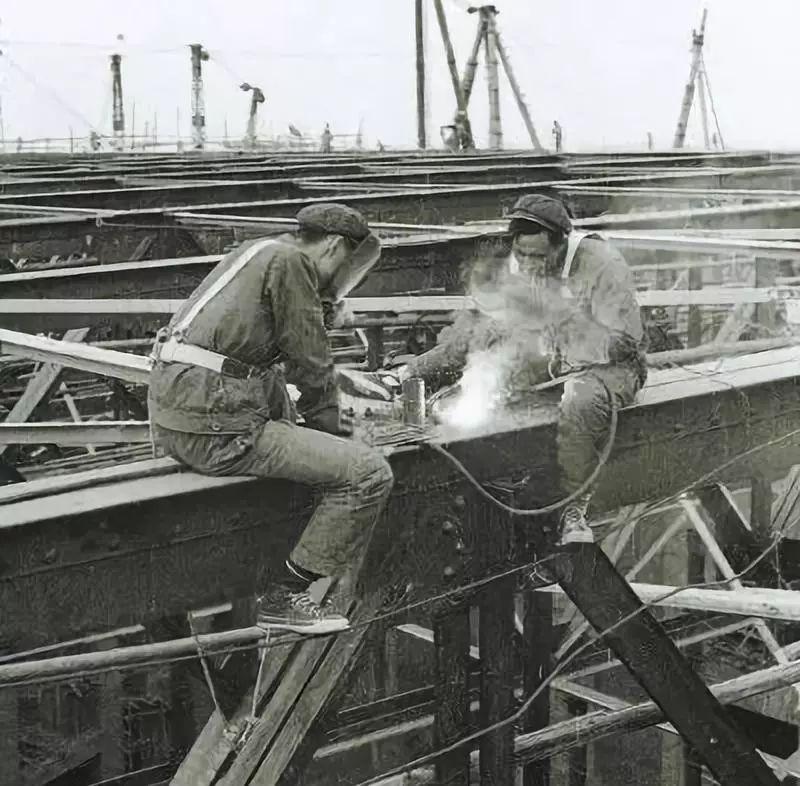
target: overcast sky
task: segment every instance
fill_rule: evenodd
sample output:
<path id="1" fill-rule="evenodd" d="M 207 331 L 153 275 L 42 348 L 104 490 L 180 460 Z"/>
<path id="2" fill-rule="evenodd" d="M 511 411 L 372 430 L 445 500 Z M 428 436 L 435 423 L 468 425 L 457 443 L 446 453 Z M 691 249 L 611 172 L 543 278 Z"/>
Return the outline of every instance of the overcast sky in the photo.
<path id="1" fill-rule="evenodd" d="M 263 133 L 284 133 L 289 123 L 316 135 L 328 121 L 334 133 L 355 133 L 362 121 L 366 142 L 409 147 L 416 143 L 413 0 L 69 0 L 13 0 L 0 10 L 0 38 L 5 40 L 0 66 L 0 89 L 6 138 L 48 136 L 87 135 L 90 126 L 110 132 L 110 77 L 107 56 L 120 47 L 116 35 L 125 34 L 123 83 L 129 129 L 134 115 L 138 134 L 158 116 L 159 136 L 175 134 L 179 109 L 182 134 L 189 134 L 190 98 L 189 42 L 203 42 L 213 58 L 204 66 L 208 135 L 222 136 L 226 118 L 230 136 L 243 135 L 249 98 L 237 88 L 242 79 L 260 86 L 267 96 L 259 123 Z M 689 66 L 692 27 L 698 25 L 703 2 L 689 0 L 499 0 L 498 24 L 543 143 L 550 146 L 553 119 L 563 125 L 565 149 L 645 148 L 647 131 L 653 131 L 656 147 L 670 147 Z M 730 147 L 798 148 L 800 52 L 795 40 L 800 26 L 799 0 L 710 0 L 705 59 L 725 142 Z M 451 121 L 455 103 L 431 0 L 429 4 L 427 42 L 431 132 L 439 145 L 438 126 Z M 460 69 L 472 43 L 477 17 L 466 13 L 467 0 L 444 0 Z M 505 147 L 526 147 L 527 137 L 509 88 L 500 76 Z M 481 66 L 470 107 L 476 137 L 485 145 L 487 134 L 487 93 L 485 72 Z M 688 145 L 699 145 L 702 141 L 696 109 L 690 123 Z"/>

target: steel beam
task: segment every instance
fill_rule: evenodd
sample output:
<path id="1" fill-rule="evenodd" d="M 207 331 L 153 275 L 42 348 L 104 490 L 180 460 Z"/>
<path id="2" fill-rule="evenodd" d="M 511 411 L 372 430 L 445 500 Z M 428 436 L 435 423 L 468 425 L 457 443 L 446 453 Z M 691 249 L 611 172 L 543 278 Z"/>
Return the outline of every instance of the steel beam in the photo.
<path id="1" fill-rule="evenodd" d="M 560 584 L 571 599 L 664 713 L 667 718 L 724 786 L 774 786 L 778 782 L 753 745 L 693 670 L 650 612 L 643 607 L 631 588 L 598 546 L 588 543 L 575 543 L 561 547 L 555 569 Z"/>

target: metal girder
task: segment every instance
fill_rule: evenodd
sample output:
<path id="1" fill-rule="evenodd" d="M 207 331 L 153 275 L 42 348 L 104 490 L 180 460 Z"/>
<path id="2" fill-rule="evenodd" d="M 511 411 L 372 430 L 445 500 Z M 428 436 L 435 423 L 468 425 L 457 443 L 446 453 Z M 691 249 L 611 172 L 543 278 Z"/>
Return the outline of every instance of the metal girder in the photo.
<path id="1" fill-rule="evenodd" d="M 575 543 L 560 547 L 554 569 L 560 584 L 570 598 L 661 709 L 666 717 L 724 786 L 774 786 L 777 781 L 752 744 L 697 675 L 649 611 L 645 610 L 631 588 L 598 546 L 588 543 Z"/>
<path id="2" fill-rule="evenodd" d="M 263 555 L 283 553 L 307 515 L 308 495 L 291 484 L 236 478 L 209 478 L 188 473 L 113 481 L 91 472 L 78 489 L 69 490 L 70 477 L 30 482 L 0 491 L 1 528 L 0 601 L 4 610 L 4 635 L 25 647 L 229 600 L 256 590 Z M 615 448 L 606 472 L 601 475 L 595 499 L 599 512 L 675 493 L 707 472 L 718 470 L 720 476 L 749 477 L 755 467 L 778 475 L 800 460 L 800 389 L 793 369 L 767 382 L 764 367 L 754 367 L 710 380 L 700 373 L 643 390 L 641 405 L 622 411 Z M 481 481 L 530 475 L 549 490 L 554 466 L 556 406 L 555 401 L 500 427 L 470 437 L 442 434 L 437 438 Z M 462 478 L 441 456 L 422 447 L 396 448 L 392 460 L 397 480 L 391 506 L 375 548 L 387 548 L 387 533 L 412 532 L 423 544 L 429 536 L 431 510 L 452 502 L 453 488 Z M 435 544 L 413 549 L 438 577 L 429 586 L 439 586 L 441 566 Z M 773 449 L 753 450 L 754 446 L 775 440 Z M 752 382 L 736 390 L 736 380 L 746 380 L 749 373 Z"/>

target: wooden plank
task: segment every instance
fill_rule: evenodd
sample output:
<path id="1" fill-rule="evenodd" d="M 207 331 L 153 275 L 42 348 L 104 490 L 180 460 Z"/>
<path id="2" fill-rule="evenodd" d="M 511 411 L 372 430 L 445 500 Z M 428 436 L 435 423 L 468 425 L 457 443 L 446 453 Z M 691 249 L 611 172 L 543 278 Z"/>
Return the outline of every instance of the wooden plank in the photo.
<path id="1" fill-rule="evenodd" d="M 464 734 L 469 722 L 469 714 L 470 628 L 468 607 L 460 607 L 438 614 L 434 621 L 433 639 L 435 651 L 435 688 L 434 743 L 439 748 L 447 747 Z M 444 786 L 469 786 L 469 750 L 464 746 L 436 760 L 437 781 Z"/>
<path id="2" fill-rule="evenodd" d="M 773 524 L 772 515 L 774 496 L 771 479 L 761 473 L 757 473 L 751 479 L 751 503 L 750 528 L 758 543 L 767 543 L 773 536 Z"/>
<path id="3" fill-rule="evenodd" d="M 250 782 L 254 786 L 275 786 L 291 766 L 306 737 L 334 694 L 345 682 L 370 626 L 367 621 L 376 614 L 382 603 L 382 594 L 377 594 L 363 600 L 350 615 L 352 631 L 336 636 L 328 649 L 315 642 L 306 643 L 303 648 L 309 650 L 309 654 L 298 667 L 294 682 L 289 682 L 288 691 L 295 695 L 296 703 L 272 742 L 266 755 L 255 770 L 255 757 L 251 759 L 249 768 L 237 772 L 255 771 Z M 268 708 L 281 707 L 280 695 L 285 683 L 291 679 L 288 671 Z M 232 776 L 234 767 L 219 786 L 237 786 L 241 781 Z M 312 645 L 319 654 L 310 653 Z M 260 744 L 259 750 L 263 753 L 265 746 Z M 318 667 L 310 673 L 314 664 Z M 309 756 L 314 752 L 307 750 Z"/>
<path id="4" fill-rule="evenodd" d="M 183 299 L 121 299 L 100 298 L 92 299 L 44 299 L 2 298 L 2 315 L 119 315 L 132 314 L 168 316 L 174 314 L 183 303 Z M 732 305 L 744 303 L 770 304 L 781 295 L 786 296 L 792 292 L 792 288 L 722 287 L 692 288 L 690 279 L 690 289 L 662 290 L 641 290 L 637 292 L 637 300 L 642 307 L 667 307 L 683 305 Z M 466 295 L 395 295 L 397 296 L 355 297 L 346 299 L 346 306 L 355 314 L 394 314 L 443 313 L 478 307 L 474 299 Z M 699 268 L 690 268 L 698 275 L 702 272 Z"/>
<path id="5" fill-rule="evenodd" d="M 530 697 L 540 686 L 543 680 L 548 677 L 552 669 L 555 634 L 553 624 L 553 599 L 542 593 L 527 591 L 525 595 L 525 613 L 523 625 L 523 694 Z M 544 689 L 525 716 L 521 731 L 528 732 L 544 728 L 550 723 L 550 690 Z M 549 782 L 550 772 L 549 760 L 530 764 L 523 769 L 522 786 L 542 786 Z"/>
<path id="6" fill-rule="evenodd" d="M 36 408 L 46 400 L 56 387 L 64 368 L 57 363 L 46 363 L 29 382 L 23 394 L 18 400 L 6 417 L 4 423 L 24 423 L 32 415 Z M 89 332 L 89 328 L 81 328 L 67 331 L 63 340 L 77 343 L 82 341 Z M 5 451 L 8 444 L 0 444 L 0 457 Z"/>
<path id="7" fill-rule="evenodd" d="M 758 256 L 755 263 L 755 288 L 768 288 L 775 287 L 779 270 L 779 263 L 778 259 Z M 768 301 L 757 305 L 755 309 L 755 321 L 769 335 L 775 331 L 777 314 L 776 303 Z"/>
<path id="8" fill-rule="evenodd" d="M 151 364 L 149 358 L 145 357 L 92 346 L 84 346 L 76 342 L 56 340 L 8 330 L 0 329 L 0 353 L 50 362 L 57 359 L 62 365 L 104 375 L 113 376 L 133 382 L 147 383 Z"/>
<path id="9" fill-rule="evenodd" d="M 24 740 L 25 732 L 24 725 L 20 723 L 18 702 L 19 696 L 17 691 L 6 690 L 0 692 L 0 784 L 13 784 L 18 783 L 20 772 L 20 743 Z"/>
<path id="10" fill-rule="evenodd" d="M 82 421 L 78 423 L 67 423 L 39 422 L 22 425 L 5 421 L 0 424 L 0 445 L 15 444 L 49 444 L 81 446 L 123 443 L 146 443 L 150 442 L 149 423 L 138 421 Z"/>
<path id="11" fill-rule="evenodd" d="M 180 765 L 171 782 L 171 786 L 210 786 L 215 783 L 221 771 L 234 755 L 250 722 L 259 716 L 252 717 L 253 700 L 252 692 L 243 699 L 237 711 L 227 720 L 216 708 Z M 256 692 L 255 705 L 256 711 L 263 710 L 263 702 L 275 689 L 275 682 L 282 674 L 287 662 L 296 649 L 295 643 L 281 645 L 273 642 L 266 652 L 260 681 L 253 688 Z"/>
<path id="12" fill-rule="evenodd" d="M 35 499 L 42 499 L 54 494 L 61 494 L 77 491 L 95 486 L 128 480 L 143 479 L 148 477 L 163 476 L 186 471 L 178 462 L 170 458 L 144 460 L 107 468 L 78 472 L 65 476 L 47 477 L 31 481 L 19 486 L 0 488 L 0 505 L 8 505 Z"/>
<path id="13" fill-rule="evenodd" d="M 753 587 L 731 590 L 702 589 L 691 587 L 683 589 L 674 586 L 634 582 L 630 585 L 641 601 L 669 608 L 712 612 L 795 622 L 800 621 L 800 599 L 796 600 L 794 591 Z M 537 591 L 548 593 L 558 593 L 559 589 L 548 587 Z M 661 600 L 662 596 L 671 595 Z"/>
<path id="14" fill-rule="evenodd" d="M 689 304 L 687 335 L 687 346 L 691 348 L 696 347 L 703 343 L 703 314 L 695 299 L 699 295 L 707 294 L 704 289 L 703 273 L 702 269 L 692 268 L 689 271 L 689 290 L 682 294 L 686 298 L 675 302 L 671 305 Z M 670 295 L 680 294 L 678 290 L 670 290 Z"/>
<path id="15" fill-rule="evenodd" d="M 479 644 L 481 661 L 480 682 L 480 721 L 483 728 L 494 726 L 510 716 L 516 708 L 512 681 L 508 677 L 513 673 L 515 658 L 514 592 L 517 578 L 512 575 L 493 582 L 478 593 L 479 617 Z M 485 502 L 477 503 L 470 505 L 480 519 L 478 547 L 481 553 L 482 570 L 489 575 L 507 568 L 511 556 L 514 552 L 514 529 L 509 516 Z M 480 738 L 480 786 L 500 786 L 513 783 L 515 770 L 513 754 L 514 742 L 514 729 L 512 724 L 505 724 Z"/>
<path id="16" fill-rule="evenodd" d="M 584 704 L 592 704 L 606 710 L 617 711 L 628 709 L 634 706 L 616 697 L 605 694 L 588 687 L 563 679 L 557 679 L 554 684 L 554 689 L 582 700 Z M 784 772 L 800 778 L 800 769 L 795 769 L 782 760 L 771 754 L 760 751 L 761 755 L 769 766 L 780 776 Z M 660 730 L 672 735 L 678 735 L 675 729 L 669 722 L 656 724 Z M 669 786 L 674 786 L 670 781 Z"/>

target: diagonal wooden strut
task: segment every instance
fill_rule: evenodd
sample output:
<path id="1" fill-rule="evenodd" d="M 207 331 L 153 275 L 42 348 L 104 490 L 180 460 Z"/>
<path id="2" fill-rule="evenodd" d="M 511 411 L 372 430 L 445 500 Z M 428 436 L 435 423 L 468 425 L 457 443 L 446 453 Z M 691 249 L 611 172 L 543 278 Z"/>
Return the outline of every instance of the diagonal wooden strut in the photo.
<path id="1" fill-rule="evenodd" d="M 257 711 L 254 719 L 248 719 L 252 705 L 252 693 L 246 697 L 238 711 L 228 720 L 215 711 L 171 782 L 171 786 L 201 786 L 215 784 L 226 786 L 277 784 L 287 770 L 298 765 L 300 759 L 312 756 L 316 746 L 313 741 L 313 728 L 332 696 L 340 687 L 353 667 L 370 626 L 367 621 L 379 611 L 383 594 L 363 600 L 350 616 L 352 628 L 337 636 L 312 637 L 296 643 L 296 636 L 287 637 L 293 644 L 274 647 L 267 650 L 264 674 L 258 688 Z"/>
<path id="2" fill-rule="evenodd" d="M 598 546 L 590 543 L 572 543 L 559 549 L 556 565 L 559 584 L 596 630 L 602 633 L 609 646 L 660 708 L 668 719 L 724 786 L 764 786 L 778 783 L 748 738 L 743 734 L 692 668 L 654 617 L 643 606 L 631 588 Z"/>

